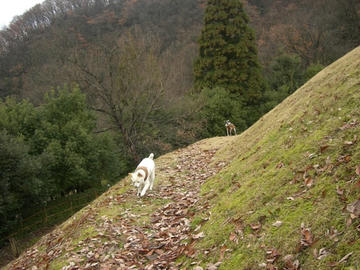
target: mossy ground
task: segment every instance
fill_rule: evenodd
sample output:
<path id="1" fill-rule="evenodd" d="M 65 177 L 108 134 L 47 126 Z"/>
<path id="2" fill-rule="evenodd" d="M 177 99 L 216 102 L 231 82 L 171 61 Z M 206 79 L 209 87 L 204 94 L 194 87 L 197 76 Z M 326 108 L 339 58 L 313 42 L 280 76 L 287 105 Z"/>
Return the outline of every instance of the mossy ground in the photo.
<path id="1" fill-rule="evenodd" d="M 266 263 L 266 249 L 274 248 L 283 256 L 291 254 L 299 261 L 302 269 L 328 269 L 347 254 L 353 252 L 347 260 L 337 265 L 337 269 L 360 269 L 360 232 L 355 228 L 360 224 L 359 217 L 348 225 L 349 213 L 343 209 L 347 204 L 357 200 L 360 196 L 359 177 L 355 172 L 356 166 L 360 164 L 360 123 L 345 127 L 347 123 L 360 121 L 360 47 L 351 53 L 321 72 L 290 97 L 237 138 L 230 146 L 226 146 L 222 151 L 230 153 L 235 157 L 229 166 L 205 184 L 202 189 L 203 198 L 212 197 L 209 221 L 205 222 L 201 229 L 207 236 L 197 244 L 198 253 L 195 258 L 182 258 L 186 267 L 193 261 L 200 261 L 201 266 L 222 261 L 220 269 L 260 269 L 261 264 Z M 301 223 L 310 228 L 315 240 L 311 247 L 300 249 Z M 198 213 L 193 220 L 193 227 L 199 225 L 205 213 Z M 326 249 L 328 255 L 319 260 L 316 254 L 322 248 Z M 335 239 L 328 233 L 335 230 L 340 234 Z M 275 264 L 279 267 L 285 267 L 280 257 Z M 253 230 L 251 224 L 261 224 L 261 229 Z M 271 225 L 280 220 L 283 224 L 278 227 Z M 309 178 L 313 182 L 306 185 L 304 178 Z M 237 233 L 237 243 L 230 234 Z"/>

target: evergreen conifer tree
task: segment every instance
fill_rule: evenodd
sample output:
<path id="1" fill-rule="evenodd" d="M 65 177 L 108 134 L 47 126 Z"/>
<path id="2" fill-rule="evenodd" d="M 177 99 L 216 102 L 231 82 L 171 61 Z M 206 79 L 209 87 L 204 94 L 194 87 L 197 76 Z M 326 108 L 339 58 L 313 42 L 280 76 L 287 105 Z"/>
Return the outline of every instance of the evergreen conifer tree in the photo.
<path id="1" fill-rule="evenodd" d="M 239 0 L 209 0 L 207 6 L 204 17 L 204 25 L 199 42 L 199 55 L 195 62 L 194 68 L 195 86 L 196 90 L 219 87 L 223 88 L 238 98 L 242 105 L 248 107 L 251 111 L 254 106 L 258 106 L 261 101 L 264 85 L 261 73 L 261 69 L 257 57 L 257 51 L 255 41 L 255 36 L 253 30 L 248 26 L 249 20 Z M 249 124 L 255 120 L 245 119 Z"/>

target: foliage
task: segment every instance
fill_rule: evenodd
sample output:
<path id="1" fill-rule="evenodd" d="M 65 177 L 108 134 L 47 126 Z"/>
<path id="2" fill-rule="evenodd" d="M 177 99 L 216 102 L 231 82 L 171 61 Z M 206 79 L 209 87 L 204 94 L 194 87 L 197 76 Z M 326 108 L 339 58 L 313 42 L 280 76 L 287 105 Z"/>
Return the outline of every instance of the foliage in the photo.
<path id="1" fill-rule="evenodd" d="M 246 125 L 244 118 L 245 113 L 243 109 L 243 104 L 239 103 L 239 99 L 237 93 L 231 93 L 222 88 L 216 88 L 214 89 L 204 89 L 201 93 L 201 100 L 203 101 L 203 105 L 200 114 L 202 119 L 205 119 L 206 122 L 204 131 L 202 132 L 202 136 L 206 137 L 217 136 L 222 136 L 226 135 L 225 128 L 225 121 L 229 120 L 234 123 L 238 131 L 245 129 Z"/>
<path id="2" fill-rule="evenodd" d="M 260 66 L 257 59 L 257 52 L 254 33 L 252 29 L 248 26 L 249 20 L 240 2 L 235 0 L 224 0 L 222 1 L 208 1 L 204 19 L 204 25 L 199 42 L 199 56 L 196 61 L 194 67 L 195 85 L 196 89 L 220 87 L 235 95 L 232 98 L 238 99 L 238 105 L 249 106 L 254 108 L 258 106 L 262 99 L 264 87 Z M 253 121 L 253 119 L 249 119 L 243 116 L 240 121 L 245 121 L 249 126 Z M 252 113 L 259 114 L 256 110 L 252 110 Z"/>
<path id="3" fill-rule="evenodd" d="M 276 89 L 281 91 L 288 95 L 292 93 L 301 86 L 302 82 L 302 70 L 300 58 L 296 55 L 282 54 L 274 60 L 270 68 L 271 72 L 268 76 L 271 89 Z"/>
<path id="4" fill-rule="evenodd" d="M 41 163 L 40 159 L 31 157 L 28 153 L 28 147 L 22 138 L 9 135 L 5 130 L 0 130 L 0 137 L 0 206 L 0 235 L 6 232 L 19 221 L 20 215 L 20 210 L 40 200 L 44 190 L 45 189 L 44 184 L 41 180 L 39 171 L 41 168 Z"/>
<path id="5" fill-rule="evenodd" d="M 78 88 L 71 92 L 66 91 L 61 91 L 57 95 L 53 90 L 46 98 L 46 102 L 39 111 L 40 117 L 40 123 L 39 127 L 31 138 L 30 143 L 34 154 L 40 154 L 45 153 L 52 157 L 53 161 L 49 166 L 50 179 L 55 182 L 56 190 L 66 193 L 73 189 L 83 190 L 90 187 L 92 183 L 98 179 L 97 161 L 98 157 L 97 147 L 99 147 L 94 139 L 92 132 L 95 126 L 95 119 L 86 107 L 85 96 L 80 93 Z"/>
<path id="6" fill-rule="evenodd" d="M 0 167 L 1 175 L 2 199 L 0 205 L 2 219 L 1 226 L 6 231 L 13 222 L 20 221 L 22 215 L 29 205 L 44 204 L 56 197 L 63 196 L 73 190 L 82 191 L 91 187 L 101 186 L 101 182 L 106 183 L 114 182 L 120 176 L 127 172 L 127 160 L 117 151 L 118 147 L 111 134 L 105 134 L 97 135 L 93 133 L 95 126 L 95 118 L 93 114 L 87 107 L 85 97 L 76 86 L 70 91 L 66 87 L 61 90 L 49 92 L 45 99 L 46 103 L 36 108 L 26 101 L 17 102 L 13 99 L 9 98 L 0 105 L 1 159 Z"/>
<path id="7" fill-rule="evenodd" d="M 313 77 L 324 68 L 324 66 L 318 63 L 316 64 L 310 64 L 306 69 L 304 75 L 304 82 L 312 78 Z"/>
<path id="8" fill-rule="evenodd" d="M 244 96 L 244 100 L 248 102 L 256 97 L 261 95 L 260 86 L 256 87 L 255 81 L 258 81 L 260 74 L 260 68 L 257 59 L 257 54 L 254 33 L 248 25 L 249 21 L 247 16 L 244 11 L 242 5 L 239 1 L 208 1 L 204 19 L 204 26 L 199 41 L 199 56 L 195 63 L 194 69 L 195 77 L 195 86 L 199 89 L 206 87 L 211 88 L 215 86 L 223 87 L 231 92 L 237 92 Z"/>
<path id="9" fill-rule="evenodd" d="M 265 111 L 269 110 L 278 104 L 284 99 L 291 94 L 296 90 L 303 84 L 310 79 L 320 71 L 324 67 L 320 64 L 313 64 L 304 69 L 301 61 L 300 57 L 294 54 L 281 54 L 273 60 L 266 74 L 266 78 L 269 85 L 264 93 L 265 97 L 265 101 L 262 105 Z"/>

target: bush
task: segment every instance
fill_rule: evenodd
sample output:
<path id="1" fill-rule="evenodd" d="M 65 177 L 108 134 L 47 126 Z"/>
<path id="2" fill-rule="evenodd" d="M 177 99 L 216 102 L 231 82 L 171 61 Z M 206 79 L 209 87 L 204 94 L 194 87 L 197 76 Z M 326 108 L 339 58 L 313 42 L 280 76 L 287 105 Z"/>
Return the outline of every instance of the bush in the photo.
<path id="1" fill-rule="evenodd" d="M 0 235 L 6 232 L 15 224 L 20 221 L 22 216 L 36 205 L 44 204 L 56 197 L 63 196 L 73 190 L 83 191 L 89 188 L 98 187 L 103 183 L 110 183 L 115 181 L 127 171 L 127 164 L 121 156 L 112 135 L 108 134 L 95 135 L 94 131 L 96 122 L 93 114 L 87 107 L 85 97 L 77 88 L 70 90 L 66 88 L 57 92 L 53 91 L 46 96 L 46 103 L 36 108 L 27 101 L 17 102 L 10 98 L 0 104 Z"/>
<path id="2" fill-rule="evenodd" d="M 0 235 L 5 232 L 20 220 L 21 216 L 20 214 L 21 210 L 28 205 L 32 205 L 42 199 L 41 198 L 44 190 L 44 185 L 40 178 L 41 163 L 39 159 L 31 157 L 28 153 L 28 147 L 21 138 L 16 137 L 9 135 L 6 131 L 2 130 L 0 133 L 0 212 Z"/>
<path id="3" fill-rule="evenodd" d="M 205 89 L 201 92 L 200 97 L 203 103 L 203 106 L 200 112 L 201 117 L 206 122 L 203 137 L 217 136 L 221 136 L 226 135 L 225 125 L 225 121 L 228 120 L 235 124 L 238 132 L 245 129 L 247 127 L 246 122 L 246 110 L 240 98 L 237 94 L 231 93 L 222 88 L 216 88 L 212 89 Z"/>

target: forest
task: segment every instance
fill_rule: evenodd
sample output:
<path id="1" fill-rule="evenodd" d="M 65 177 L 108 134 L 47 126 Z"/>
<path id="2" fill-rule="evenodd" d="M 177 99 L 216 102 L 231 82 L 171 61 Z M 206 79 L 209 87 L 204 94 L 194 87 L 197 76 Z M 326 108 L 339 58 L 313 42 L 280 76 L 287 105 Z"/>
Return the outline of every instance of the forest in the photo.
<path id="1" fill-rule="evenodd" d="M 323 68 L 360 44 L 360 3 L 355 0 L 324 0 L 286 1 L 246 0 L 236 3 L 236 14 L 241 13 L 241 21 L 224 16 L 217 10 L 212 13 L 206 9 L 213 1 L 197 0 L 45 0 L 22 15 L 14 18 L 10 25 L 0 31 L 0 191 L 0 236 L 7 235 L 31 207 L 44 205 L 75 190 L 81 192 L 91 188 L 114 183 L 129 172 L 138 161 L 152 152 L 157 156 L 204 138 L 226 135 L 224 124 L 227 119 L 235 124 L 239 132 L 243 131 Z M 216 34 L 211 32 L 210 22 L 228 20 L 238 27 L 229 27 L 230 36 L 242 36 L 246 39 L 241 48 L 243 62 L 233 64 L 236 68 L 226 67 L 230 74 L 221 73 L 222 68 L 206 74 L 210 65 L 224 67 L 221 56 L 211 64 L 207 53 L 220 44 L 215 42 Z M 239 53 L 229 46 L 228 57 Z M 240 82 L 218 78 L 234 78 L 243 78 Z M 223 11 L 230 16 L 232 9 Z"/>

